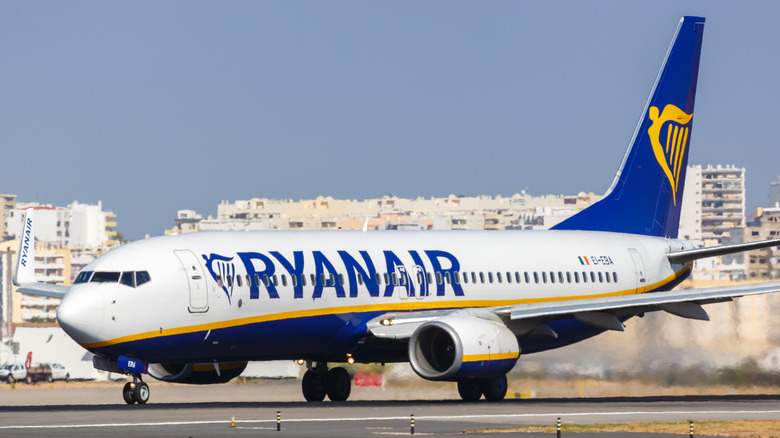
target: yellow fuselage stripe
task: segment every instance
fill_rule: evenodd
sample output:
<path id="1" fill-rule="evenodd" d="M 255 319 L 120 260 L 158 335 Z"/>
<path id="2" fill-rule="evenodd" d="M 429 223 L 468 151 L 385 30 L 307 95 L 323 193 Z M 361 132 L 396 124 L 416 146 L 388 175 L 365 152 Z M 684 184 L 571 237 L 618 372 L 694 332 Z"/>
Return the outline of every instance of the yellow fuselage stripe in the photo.
<path id="1" fill-rule="evenodd" d="M 558 297 L 548 297 L 505 300 L 462 300 L 434 302 L 403 302 L 387 304 L 361 305 L 311 309 L 276 313 L 196 325 L 167 329 L 155 330 L 121 337 L 94 343 L 81 344 L 86 348 L 97 348 L 152 338 L 192 333 L 266 322 L 326 315 L 332 315 L 353 313 L 403 311 L 420 310 L 433 310 L 453 308 L 464 308 L 495 307 L 561 301 L 566 301 L 628 295 L 650 291 L 663 286 L 673 281 L 691 268 L 692 263 L 688 263 L 678 272 L 657 283 L 634 289 L 599 294 Z"/>

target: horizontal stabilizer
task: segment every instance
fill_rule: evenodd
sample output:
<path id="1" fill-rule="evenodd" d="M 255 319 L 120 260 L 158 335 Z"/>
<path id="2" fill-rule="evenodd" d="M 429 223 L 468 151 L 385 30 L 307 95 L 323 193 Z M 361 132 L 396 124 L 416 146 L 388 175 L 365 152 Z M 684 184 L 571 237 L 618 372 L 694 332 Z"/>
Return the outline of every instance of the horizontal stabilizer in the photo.
<path id="1" fill-rule="evenodd" d="M 697 259 L 717 256 L 776 246 L 780 246 L 780 239 L 772 239 L 752 242 L 717 246 L 713 247 L 694 249 L 671 253 L 666 256 L 671 263 L 685 263 Z"/>
<path id="2" fill-rule="evenodd" d="M 35 282 L 37 283 L 26 283 L 21 285 L 17 290 L 17 292 L 27 295 L 50 297 L 51 298 L 63 298 L 69 288 L 68 286 L 49 284 Z"/>

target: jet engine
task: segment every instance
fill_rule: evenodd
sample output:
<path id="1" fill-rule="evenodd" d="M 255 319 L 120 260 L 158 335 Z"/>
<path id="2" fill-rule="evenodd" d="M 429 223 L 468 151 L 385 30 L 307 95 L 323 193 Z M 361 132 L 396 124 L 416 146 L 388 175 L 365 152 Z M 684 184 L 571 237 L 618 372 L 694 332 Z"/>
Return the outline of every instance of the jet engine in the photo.
<path id="1" fill-rule="evenodd" d="M 488 379 L 503 376 L 516 364 L 520 354 L 520 349 L 516 338 L 510 330 L 500 322 L 475 317 L 451 315 L 427 322 L 418 327 L 411 337 L 408 346 L 408 352 L 411 366 L 418 375 L 429 380 L 458 380 L 466 378 Z"/>
<path id="2" fill-rule="evenodd" d="M 220 363 L 153 363 L 148 366 L 148 374 L 156 379 L 170 382 L 194 384 L 208 384 L 225 383 L 241 374 L 247 365 L 247 362 L 224 362 Z"/>

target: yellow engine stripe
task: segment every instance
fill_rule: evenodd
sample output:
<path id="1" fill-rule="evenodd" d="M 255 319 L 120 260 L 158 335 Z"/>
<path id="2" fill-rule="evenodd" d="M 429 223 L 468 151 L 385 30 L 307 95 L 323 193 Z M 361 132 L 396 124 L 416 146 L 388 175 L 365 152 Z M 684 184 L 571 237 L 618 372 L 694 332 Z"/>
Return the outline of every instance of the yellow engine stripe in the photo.
<path id="1" fill-rule="evenodd" d="M 511 359 L 515 359 L 519 357 L 519 351 L 514 353 L 509 353 L 487 354 L 482 354 L 464 355 L 462 361 L 465 362 L 492 361 L 504 360 Z"/>

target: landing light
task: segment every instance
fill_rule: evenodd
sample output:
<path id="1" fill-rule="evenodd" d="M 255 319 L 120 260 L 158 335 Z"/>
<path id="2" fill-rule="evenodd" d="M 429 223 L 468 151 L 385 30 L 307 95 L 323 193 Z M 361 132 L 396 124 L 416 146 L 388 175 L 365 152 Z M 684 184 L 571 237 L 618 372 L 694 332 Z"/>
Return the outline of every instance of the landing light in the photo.
<path id="1" fill-rule="evenodd" d="M 386 326 L 388 326 L 392 324 L 392 320 L 390 319 L 385 319 L 381 321 L 381 325 Z"/>
<path id="2" fill-rule="evenodd" d="M 305 362 L 305 360 L 303 359 L 298 359 L 297 362 L 299 365 L 303 365 Z"/>
<path id="3" fill-rule="evenodd" d="M 352 355 L 348 353 L 347 356 L 347 363 L 351 365 L 354 364 L 355 360 L 352 356 Z"/>

